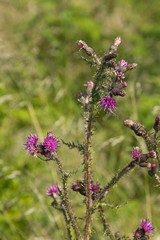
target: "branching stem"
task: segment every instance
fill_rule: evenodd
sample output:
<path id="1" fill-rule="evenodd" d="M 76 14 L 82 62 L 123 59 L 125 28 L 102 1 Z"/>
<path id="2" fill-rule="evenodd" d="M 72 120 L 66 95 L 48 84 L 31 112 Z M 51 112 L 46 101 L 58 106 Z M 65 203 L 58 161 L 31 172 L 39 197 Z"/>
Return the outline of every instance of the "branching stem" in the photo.
<path id="1" fill-rule="evenodd" d="M 104 187 L 100 193 L 96 198 L 94 201 L 94 206 L 104 197 L 106 193 L 108 193 L 111 188 L 125 175 L 130 171 L 136 166 L 136 160 L 133 160 L 112 178 L 110 182 Z"/>

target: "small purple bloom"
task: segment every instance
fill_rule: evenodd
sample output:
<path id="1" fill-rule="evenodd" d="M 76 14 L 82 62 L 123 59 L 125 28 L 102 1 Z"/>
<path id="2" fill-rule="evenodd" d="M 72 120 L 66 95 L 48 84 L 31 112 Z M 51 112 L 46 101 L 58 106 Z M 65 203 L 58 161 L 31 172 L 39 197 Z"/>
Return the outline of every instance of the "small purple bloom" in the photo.
<path id="1" fill-rule="evenodd" d="M 28 136 L 26 143 L 25 142 L 26 148 L 24 149 L 28 150 L 28 151 L 30 155 L 34 155 L 35 156 L 38 152 L 38 145 L 37 147 L 38 138 L 36 134 L 34 135 L 30 134 L 32 135 Z"/>
<path id="2" fill-rule="evenodd" d="M 127 83 L 126 82 L 122 82 L 122 86 L 123 88 L 127 87 Z"/>
<path id="3" fill-rule="evenodd" d="M 141 222 L 140 227 L 141 225 L 141 227 L 145 232 L 146 233 L 150 234 L 149 235 L 153 233 L 151 232 L 155 229 L 154 228 L 150 222 L 149 220 L 145 219 L 144 218 Z"/>
<path id="4" fill-rule="evenodd" d="M 156 152 L 154 151 L 150 151 L 149 153 L 149 157 L 153 159 L 156 159 Z"/>
<path id="5" fill-rule="evenodd" d="M 122 71 L 118 71 L 117 74 L 116 78 L 116 82 L 120 82 L 121 80 L 125 78 L 125 76 L 123 72 Z"/>
<path id="6" fill-rule="evenodd" d="M 117 104 L 116 100 L 111 97 L 107 95 L 106 96 L 100 99 L 100 106 L 104 108 L 104 110 L 106 110 L 113 111 L 111 110 L 115 108 Z"/>
<path id="7" fill-rule="evenodd" d="M 53 185 L 49 187 L 48 187 L 47 191 L 47 195 L 51 197 L 53 197 L 55 195 L 59 195 L 61 191 L 61 187 L 56 184 L 54 185 Z"/>
<path id="8" fill-rule="evenodd" d="M 151 234 L 153 234 L 154 227 L 152 225 L 149 220 L 145 219 L 143 219 L 140 224 L 140 227 L 138 227 L 134 234 L 135 240 L 142 239 L 149 239 Z"/>
<path id="9" fill-rule="evenodd" d="M 87 82 L 87 88 L 92 89 L 93 89 L 94 85 L 95 84 L 91 81 Z"/>
<path id="10" fill-rule="evenodd" d="M 93 181 L 91 181 L 90 185 L 90 189 L 92 193 L 96 193 L 100 191 L 101 187 L 100 188 L 100 184 L 96 183 L 95 185 Z"/>
<path id="11" fill-rule="evenodd" d="M 138 231 L 135 233 L 135 237 L 136 237 L 140 238 L 141 236 L 141 235 Z"/>
<path id="12" fill-rule="evenodd" d="M 133 151 L 132 152 L 132 158 L 135 160 L 139 159 L 141 155 L 141 153 L 139 149 L 139 147 L 135 147 Z"/>
<path id="13" fill-rule="evenodd" d="M 92 92 L 92 90 L 94 86 L 94 82 L 90 81 L 88 82 L 87 83 L 87 93 L 89 96 Z"/>
<path id="14" fill-rule="evenodd" d="M 123 59 L 119 61 L 117 65 L 118 67 L 122 68 L 126 68 L 128 64 L 125 60 L 123 60 Z"/>
<path id="15" fill-rule="evenodd" d="M 42 144 L 44 148 L 44 150 L 46 153 L 46 155 L 44 156 L 49 157 L 50 155 L 50 153 L 55 152 L 57 149 L 59 145 L 58 144 L 58 140 L 53 136 L 52 132 L 49 132 L 48 131 L 47 136 L 44 140 L 43 144 Z"/>

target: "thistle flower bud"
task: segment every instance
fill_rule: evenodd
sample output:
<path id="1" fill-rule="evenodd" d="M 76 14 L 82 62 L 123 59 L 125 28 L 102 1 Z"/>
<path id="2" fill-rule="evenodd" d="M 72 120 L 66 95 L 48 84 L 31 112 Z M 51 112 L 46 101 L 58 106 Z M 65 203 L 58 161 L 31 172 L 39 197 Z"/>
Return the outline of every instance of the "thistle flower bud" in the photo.
<path id="1" fill-rule="evenodd" d="M 124 125 L 128 127 L 134 131 L 137 136 L 141 136 L 145 138 L 149 137 L 148 136 L 148 133 L 146 129 L 142 124 L 134 122 L 135 121 L 129 120 L 125 120 L 124 123 Z"/>
<path id="2" fill-rule="evenodd" d="M 121 42 L 121 38 L 120 37 L 116 37 L 118 38 L 115 38 L 113 46 L 114 45 L 116 47 L 118 47 L 119 46 Z"/>
<path id="3" fill-rule="evenodd" d="M 83 41 L 82 40 L 78 40 L 77 43 L 81 50 L 82 49 L 88 54 L 86 55 L 92 56 L 92 55 L 94 52 L 94 50 L 90 47 Z"/>
<path id="4" fill-rule="evenodd" d="M 120 37 L 116 37 L 118 38 L 115 38 L 114 42 L 111 46 L 109 50 L 109 54 L 115 53 L 117 50 L 117 49 L 121 42 L 121 38 Z"/>
<path id="5" fill-rule="evenodd" d="M 160 115 L 158 115 L 155 120 L 154 126 L 153 127 L 156 133 L 157 132 L 160 130 Z"/>
<path id="6" fill-rule="evenodd" d="M 122 86 L 123 88 L 127 87 L 127 83 L 126 82 L 122 82 Z"/>
<path id="7" fill-rule="evenodd" d="M 127 70 L 131 70 L 137 67 L 138 64 L 134 63 L 130 64 L 128 64 L 127 67 L 126 71 Z"/>
<path id="8" fill-rule="evenodd" d="M 140 162 L 139 165 L 140 167 L 144 167 L 149 168 L 151 167 L 151 163 L 145 162 Z"/>
<path id="9" fill-rule="evenodd" d="M 139 147 L 135 147 L 133 151 L 132 152 L 132 158 L 135 160 L 139 160 L 141 156 L 141 153 Z"/>
<path id="10" fill-rule="evenodd" d="M 148 174 L 152 177 L 156 174 L 157 168 L 157 167 L 156 163 L 152 163 L 151 166 L 151 168 L 148 172 Z"/>
<path id="11" fill-rule="evenodd" d="M 115 87 L 113 88 L 111 93 L 115 96 L 119 96 L 124 97 L 126 94 L 127 93 L 123 90 L 117 87 Z"/>
<path id="12" fill-rule="evenodd" d="M 89 96 L 92 92 L 93 86 L 94 88 L 94 84 L 91 80 L 90 82 L 87 82 L 87 93 Z"/>
<path id="13" fill-rule="evenodd" d="M 157 156 L 155 151 L 150 151 L 149 153 L 149 157 L 153 159 L 156 159 Z"/>

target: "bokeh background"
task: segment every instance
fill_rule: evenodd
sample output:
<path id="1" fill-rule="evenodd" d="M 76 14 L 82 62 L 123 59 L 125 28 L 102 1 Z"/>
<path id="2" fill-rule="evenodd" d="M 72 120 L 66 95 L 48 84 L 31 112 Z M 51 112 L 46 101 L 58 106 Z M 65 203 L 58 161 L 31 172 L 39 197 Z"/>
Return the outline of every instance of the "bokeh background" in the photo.
<path id="1" fill-rule="evenodd" d="M 155 117 L 160 111 L 160 87 L 159 70 L 160 48 L 160 0 L 149 1 L 129 0 L 75 0 L 66 1 L 46 0 L 0 0 L 0 61 L 1 65 L 0 88 L 0 173 L 1 180 L 0 189 L 0 240 L 36 240 L 67 239 L 65 224 L 61 215 L 50 206 L 51 201 L 46 195 L 46 190 L 50 184 L 59 183 L 58 173 L 53 163 L 45 163 L 36 158 L 31 158 L 24 150 L 24 143 L 28 135 L 36 132 L 41 140 L 49 130 L 54 132 L 56 136 L 62 138 L 66 141 L 83 141 L 82 109 L 77 101 L 77 95 L 80 91 L 84 91 L 84 84 L 93 79 L 94 71 L 81 60 L 81 54 L 78 50 L 76 41 L 82 39 L 92 46 L 99 55 L 103 55 L 115 38 L 120 35 L 123 41 L 119 49 L 118 59 L 124 59 L 130 63 L 135 62 L 139 65 L 135 70 L 128 73 L 126 77 L 128 84 L 126 97 L 119 99 L 116 115 L 107 118 L 103 112 L 97 120 L 94 138 L 93 149 L 94 179 L 104 185 L 109 181 L 116 171 L 124 166 L 130 160 L 133 147 L 139 145 L 145 153 L 146 149 L 144 142 L 132 134 L 130 130 L 123 127 L 123 120 L 130 118 L 144 124 L 148 129 L 152 129 Z M 153 223 L 156 229 L 154 239 L 160 239 L 160 191 L 155 180 L 148 176 L 146 169 L 141 169 L 137 167 L 113 189 L 106 201 L 106 212 L 112 231 L 120 230 L 124 234 L 131 236 L 142 218 L 149 218 Z M 59 154 L 63 160 L 64 167 L 73 173 L 70 183 L 81 176 L 82 166 L 82 156 L 78 155 L 76 150 L 69 151 L 66 146 L 61 146 Z M 83 197 L 71 191 L 71 197 L 75 210 L 82 218 L 77 221 L 83 226 Z M 98 215 L 94 215 L 94 229 L 92 239 L 107 239 L 101 232 L 102 230 Z"/>

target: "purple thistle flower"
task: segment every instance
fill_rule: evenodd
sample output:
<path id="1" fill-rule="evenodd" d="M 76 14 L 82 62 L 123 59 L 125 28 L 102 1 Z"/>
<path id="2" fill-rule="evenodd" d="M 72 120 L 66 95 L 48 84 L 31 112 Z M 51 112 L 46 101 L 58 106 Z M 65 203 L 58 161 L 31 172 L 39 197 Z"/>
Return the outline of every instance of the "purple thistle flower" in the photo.
<path id="1" fill-rule="evenodd" d="M 154 227 L 152 225 L 149 220 L 145 219 L 143 219 L 140 224 L 140 227 L 138 227 L 134 234 L 134 240 L 142 239 L 146 240 L 144 239 L 149 239 L 151 234 L 153 234 Z"/>
<path id="2" fill-rule="evenodd" d="M 151 232 L 155 229 L 154 228 L 148 219 L 143 219 L 141 222 L 140 227 L 141 225 L 141 227 L 144 231 L 144 232 L 149 234 L 149 235 L 153 233 Z"/>
<path id="3" fill-rule="evenodd" d="M 118 71 L 117 74 L 116 78 L 116 82 L 120 82 L 121 80 L 125 78 L 125 76 L 123 72 L 122 71 Z"/>
<path id="4" fill-rule="evenodd" d="M 38 152 L 39 149 L 37 145 L 38 139 L 37 135 L 36 134 L 34 135 L 30 134 L 32 135 L 28 136 L 26 143 L 25 142 L 26 148 L 24 149 L 28 150 L 28 151 L 30 155 L 34 155 L 35 156 Z"/>
<path id="5" fill-rule="evenodd" d="M 59 186 L 56 184 L 54 185 L 50 185 L 52 186 L 48 187 L 47 191 L 47 195 L 51 197 L 53 197 L 55 195 L 59 195 L 61 192 L 61 186 Z"/>
<path id="6" fill-rule="evenodd" d="M 133 151 L 132 152 L 132 158 L 135 160 L 139 159 L 141 155 L 141 153 L 139 149 L 139 147 L 135 147 Z"/>
<path id="7" fill-rule="evenodd" d="M 126 82 L 122 82 L 122 86 L 123 88 L 127 87 L 127 83 Z"/>
<path id="8" fill-rule="evenodd" d="M 47 135 L 47 136 L 44 140 L 43 145 L 42 143 L 44 150 L 45 154 L 43 154 L 47 157 L 50 157 L 51 153 L 55 152 L 57 149 L 59 145 L 58 142 L 58 140 L 54 137 L 53 136 L 52 132 L 48 132 Z"/>
<path id="9" fill-rule="evenodd" d="M 101 187 L 100 188 L 100 184 L 96 183 L 95 185 L 93 181 L 91 181 L 90 185 L 90 189 L 92 193 L 96 193 L 100 191 Z"/>
<path id="10" fill-rule="evenodd" d="M 123 60 L 120 60 L 117 64 L 117 66 L 123 70 L 124 69 L 125 71 L 128 64 L 125 60 L 121 59 Z"/>
<path id="11" fill-rule="evenodd" d="M 106 110 L 113 111 L 111 110 L 115 108 L 117 104 L 116 100 L 111 97 L 107 95 L 106 96 L 100 99 L 100 106 L 104 108 L 104 110 Z"/>

